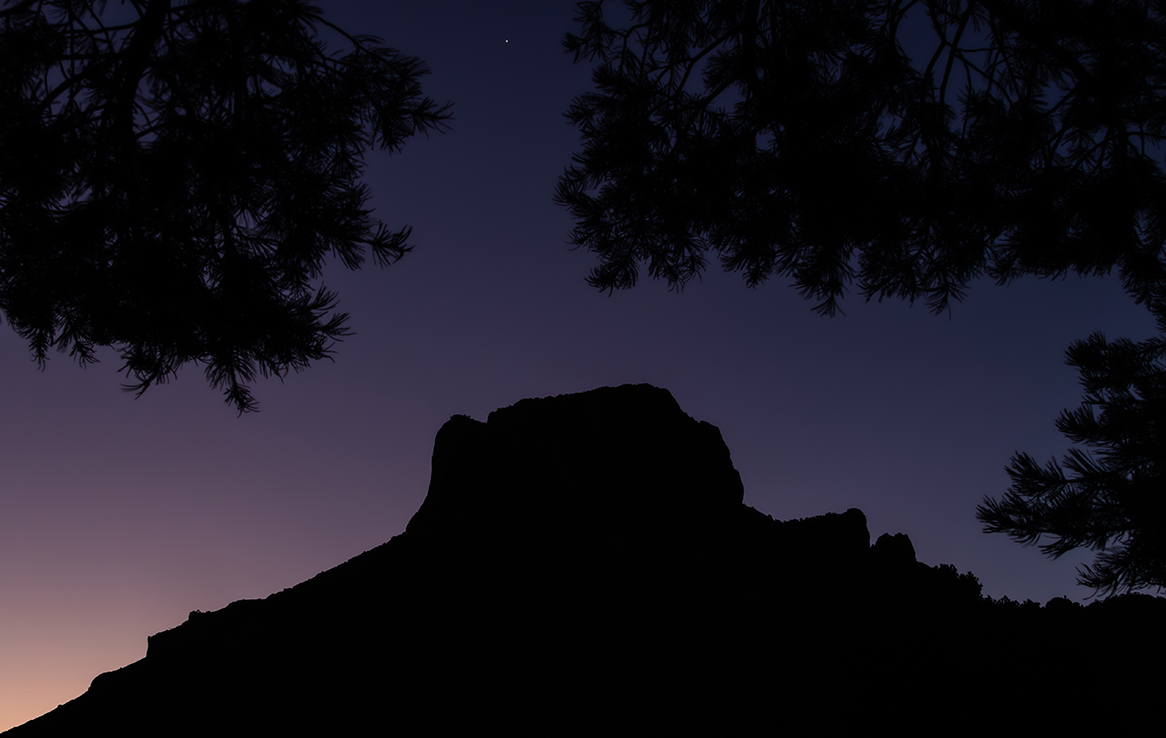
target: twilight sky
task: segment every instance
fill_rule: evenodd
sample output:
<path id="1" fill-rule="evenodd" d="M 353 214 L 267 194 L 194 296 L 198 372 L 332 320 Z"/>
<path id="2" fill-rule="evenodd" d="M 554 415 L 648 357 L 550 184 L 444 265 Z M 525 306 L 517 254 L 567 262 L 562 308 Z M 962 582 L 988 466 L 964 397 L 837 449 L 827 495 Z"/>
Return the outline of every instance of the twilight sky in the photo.
<path id="1" fill-rule="evenodd" d="M 745 484 L 745 502 L 780 520 L 861 507 L 873 534 L 906 532 L 922 561 L 974 572 L 992 597 L 1084 599 L 1091 592 L 1073 583 L 1085 555 L 1054 562 L 999 535 L 983 535 L 973 513 L 978 502 L 1007 488 L 1007 459 L 1021 449 L 1044 461 L 1069 447 L 1052 425 L 1058 413 L 1081 399 L 1076 373 L 1062 362 L 1068 344 L 1095 331 L 1141 339 L 1153 333 L 1152 319 L 1125 296 L 1115 278 L 972 285 L 968 299 L 941 317 L 902 302 L 844 302 L 845 317 L 822 318 L 781 279 L 749 291 L 739 276 L 713 272 L 678 294 L 650 281 L 608 297 L 584 284 L 595 257 L 566 247 L 569 216 L 551 201 L 556 182 L 579 140 L 562 115 L 572 98 L 589 87 L 590 69 L 572 64 L 559 45 L 575 14 L 572 0 L 373 2 L 338 0 L 325 4 L 332 22 L 424 59 L 433 73 L 423 81 L 427 95 L 454 103 L 452 132 L 411 141 L 399 155 L 370 154 L 367 174 L 378 216 L 390 226 L 413 225 L 416 250 L 391 268 L 350 273 L 337 264 L 325 273 L 357 333 L 340 345 L 335 362 L 255 386 L 261 412 L 239 418 L 192 366 L 138 400 L 122 392 L 116 354 L 83 371 L 59 355 L 40 373 L 23 342 L 7 327 L 0 328 L 0 381 L 6 389 L 0 431 L 0 731 L 24 722 L 82 693 L 94 676 L 144 657 L 147 636 L 181 623 L 192 609 L 216 610 L 239 598 L 260 598 L 309 578 L 399 534 L 425 495 L 434 433 L 454 413 L 479 418 L 519 399 L 643 381 L 668 388 L 688 414 L 719 426 Z"/>

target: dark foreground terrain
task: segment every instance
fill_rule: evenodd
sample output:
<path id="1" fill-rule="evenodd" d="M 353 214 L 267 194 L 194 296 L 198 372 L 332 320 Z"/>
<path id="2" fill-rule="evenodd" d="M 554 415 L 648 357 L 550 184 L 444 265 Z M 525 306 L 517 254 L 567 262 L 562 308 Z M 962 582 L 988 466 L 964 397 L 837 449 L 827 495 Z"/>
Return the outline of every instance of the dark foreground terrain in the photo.
<path id="1" fill-rule="evenodd" d="M 181 625 L 150 637 L 146 658 L 95 679 L 87 693 L 4 736 L 438 735 L 833 735 L 852 731 L 921 734 L 1103 730 L 1107 736 L 1159 734 L 1166 600 L 1132 595 L 1083 606 L 1062 599 L 1040 606 L 985 599 L 974 576 L 919 563 L 906 535 L 882 536 L 873 546 L 860 510 L 780 523 L 742 503 L 742 484 L 717 428 L 686 416 L 668 391 L 640 384 L 522 402 L 491 413 L 486 423 L 455 415 L 437 434 L 429 495 L 402 535 L 291 589 L 208 613 L 195 612 Z"/>

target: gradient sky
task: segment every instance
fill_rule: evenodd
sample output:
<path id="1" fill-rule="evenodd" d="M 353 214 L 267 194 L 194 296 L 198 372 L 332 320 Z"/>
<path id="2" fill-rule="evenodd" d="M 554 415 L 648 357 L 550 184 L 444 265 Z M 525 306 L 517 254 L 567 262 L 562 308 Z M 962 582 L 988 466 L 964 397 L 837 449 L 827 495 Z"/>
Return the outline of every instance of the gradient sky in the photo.
<path id="1" fill-rule="evenodd" d="M 1152 334 L 1153 321 L 1124 295 L 1116 279 L 1021 280 L 1005 288 L 977 283 L 948 316 L 900 302 L 844 302 L 845 317 L 821 318 L 781 279 L 747 290 L 739 276 L 712 272 L 679 294 L 650 282 L 608 297 L 584 284 L 595 257 L 567 247 L 570 218 L 551 201 L 557 178 L 578 146 L 578 136 L 561 115 L 573 97 L 589 88 L 590 71 L 563 54 L 560 43 L 576 14 L 571 0 L 378 2 L 326 2 L 328 17 L 349 31 L 371 34 L 428 62 L 427 95 L 455 103 L 452 132 L 410 142 L 399 155 L 370 155 L 367 179 L 379 217 L 391 226 L 413 225 L 415 251 L 393 267 L 350 273 L 337 264 L 325 273 L 357 333 L 340 345 L 335 362 L 255 386 L 261 413 L 238 418 L 193 366 L 136 400 L 121 391 L 116 354 L 83 371 L 60 355 L 41 373 L 21 340 L 7 327 L 0 329 L 0 380 L 6 389 L 0 427 L 0 731 L 21 723 L 81 694 L 94 676 L 144 657 L 147 636 L 181 623 L 192 609 L 216 610 L 237 599 L 266 597 L 400 534 L 425 495 L 434 433 L 454 413 L 479 418 L 516 400 L 642 381 L 668 388 L 688 414 L 719 426 L 745 483 L 745 503 L 781 520 L 861 507 L 873 534 L 906 532 L 922 561 L 975 572 L 989 596 L 1039 600 L 1090 595 L 1073 581 L 1084 555 L 1054 562 L 1003 537 L 981 534 L 974 506 L 1007 488 L 1006 463 L 1017 449 L 1046 461 L 1069 447 L 1053 426 L 1057 413 L 1080 402 L 1077 375 L 1063 361 L 1068 344 L 1095 331 L 1138 339 Z"/>

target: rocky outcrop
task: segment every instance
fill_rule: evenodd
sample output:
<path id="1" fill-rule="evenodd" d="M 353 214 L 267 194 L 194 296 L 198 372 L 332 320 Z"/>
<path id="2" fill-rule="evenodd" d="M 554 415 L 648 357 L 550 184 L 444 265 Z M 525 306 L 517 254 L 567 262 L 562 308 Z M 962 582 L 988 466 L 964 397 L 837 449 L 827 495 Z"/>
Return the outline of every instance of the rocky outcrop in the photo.
<path id="1" fill-rule="evenodd" d="M 891 565 L 898 563 L 906 564 L 917 561 L 915 549 L 908 536 L 902 533 L 893 534 L 884 533 L 879 537 L 871 551 L 872 558 L 878 561 L 885 562 Z"/>
<path id="2" fill-rule="evenodd" d="M 440 429 L 435 444 L 431 482 L 426 499 L 407 527 L 409 536 L 451 539 L 492 537 L 527 543 L 603 546 L 675 545 L 721 523 L 741 505 L 744 489 L 718 428 L 685 415 L 669 391 L 646 385 L 628 385 L 523 402 L 492 412 L 484 423 L 456 415 Z"/>
<path id="3" fill-rule="evenodd" d="M 780 522 L 742 503 L 742 484 L 718 429 L 686 415 L 666 390 L 640 384 L 520 402 L 479 421 L 456 415 L 436 435 L 430 492 L 404 534 L 306 582 L 262 600 L 237 602 L 215 613 L 194 612 L 184 624 L 151 637 L 145 659 L 97 678 L 83 696 L 9 733 L 12 737 L 79 735 L 447 735 L 492 732 L 547 735 L 691 735 L 832 734 L 889 725 L 911 732 L 957 721 L 971 729 L 1040 717 L 1045 728 L 1069 727 L 1046 714 L 1075 707 L 1076 701 L 1000 666 L 1018 654 L 1029 662 L 1131 675 L 1130 650 L 1111 652 L 1080 631 L 1103 632 L 1112 616 L 1137 625 L 1122 631 L 1123 645 L 1161 621 L 1161 600 L 1101 610 L 1060 603 L 1049 610 L 983 600 L 974 576 L 918 562 L 906 535 L 882 536 L 872 548 L 864 514 L 858 510 Z M 1106 695 L 1152 699 L 1162 685 L 1128 677 Z M 1017 712 L 1022 698 L 1042 711 Z"/>

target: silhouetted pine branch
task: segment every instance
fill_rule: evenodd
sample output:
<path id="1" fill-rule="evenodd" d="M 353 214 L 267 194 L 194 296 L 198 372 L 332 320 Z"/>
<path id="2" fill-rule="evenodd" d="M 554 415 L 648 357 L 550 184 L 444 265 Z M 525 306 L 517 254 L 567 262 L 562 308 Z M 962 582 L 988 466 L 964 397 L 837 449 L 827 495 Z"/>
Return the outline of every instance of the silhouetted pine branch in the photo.
<path id="1" fill-rule="evenodd" d="M 42 365 L 53 347 L 83 363 L 94 361 L 96 346 L 115 346 L 136 394 L 173 376 L 183 363 L 204 363 L 208 381 L 242 412 L 256 409 L 249 385 L 259 376 L 280 376 L 326 357 L 346 331 L 333 294 L 315 283 L 328 256 L 355 270 L 370 253 L 377 264 L 391 264 L 408 252 L 408 227 L 393 232 L 371 215 L 361 156 L 368 147 L 398 150 L 410 136 L 443 128 L 449 112 L 422 95 L 418 80 L 426 71 L 421 61 L 381 46 L 376 38 L 349 34 L 324 19 L 319 9 L 298 0 L 143 1 L 111 7 L 101 1 L 9 2 L 0 15 L 0 234 L 0 310 Z M 333 52 L 321 34 L 337 35 L 346 48 Z"/>

